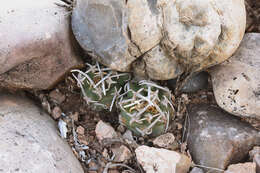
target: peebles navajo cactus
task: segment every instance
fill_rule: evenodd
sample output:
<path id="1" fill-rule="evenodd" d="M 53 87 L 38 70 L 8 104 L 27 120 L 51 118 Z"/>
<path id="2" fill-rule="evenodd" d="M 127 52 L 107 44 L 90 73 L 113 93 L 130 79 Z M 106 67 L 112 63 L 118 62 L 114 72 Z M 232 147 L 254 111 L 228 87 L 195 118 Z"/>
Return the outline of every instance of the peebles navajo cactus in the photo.
<path id="1" fill-rule="evenodd" d="M 120 96 L 119 97 L 117 105 L 120 110 L 119 118 L 121 123 L 131 130 L 137 135 L 146 136 L 157 136 L 167 131 L 169 124 L 170 120 L 173 116 L 175 111 L 171 101 L 171 93 L 169 89 L 160 86 L 155 83 L 148 81 L 140 81 L 139 83 L 135 82 L 129 82 L 124 86 L 125 93 Z"/>
<path id="2" fill-rule="evenodd" d="M 77 77 L 74 73 L 73 76 L 77 81 L 78 85 L 81 89 L 84 99 L 87 103 L 87 104 L 91 105 L 94 110 L 100 111 L 105 109 L 110 111 L 114 110 L 115 106 L 114 106 L 117 98 L 122 90 L 122 88 L 126 82 L 130 80 L 131 77 L 129 73 L 119 73 L 115 71 L 113 71 L 109 68 L 106 68 L 102 66 L 97 62 L 95 63 L 97 64 L 93 65 L 87 63 L 88 68 L 87 68 L 86 72 L 83 72 L 79 70 L 73 70 L 70 72 L 78 72 Z"/>

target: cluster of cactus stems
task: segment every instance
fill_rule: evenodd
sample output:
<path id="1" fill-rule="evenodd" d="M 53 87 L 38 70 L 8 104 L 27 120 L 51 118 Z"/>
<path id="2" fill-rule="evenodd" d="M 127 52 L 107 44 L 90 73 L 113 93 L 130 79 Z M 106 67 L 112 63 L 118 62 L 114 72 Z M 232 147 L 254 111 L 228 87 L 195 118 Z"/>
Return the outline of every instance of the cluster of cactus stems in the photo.
<path id="1" fill-rule="evenodd" d="M 119 115 L 120 123 L 124 125 L 131 130 L 137 135 L 146 136 L 157 136 L 167 131 L 170 121 L 174 114 L 174 108 L 171 102 L 171 94 L 170 90 L 159 85 L 153 82 L 144 80 L 139 82 L 134 81 L 130 81 L 131 77 L 129 73 L 120 73 L 104 67 L 97 62 L 95 65 L 87 64 L 88 68 L 85 72 L 78 70 L 72 70 L 72 75 L 77 81 L 78 85 L 81 89 L 84 98 L 87 103 L 88 104 L 93 106 L 95 110 L 103 110 L 105 109 L 111 111 L 117 107 L 120 112 Z M 73 73 L 77 72 L 77 76 Z"/>

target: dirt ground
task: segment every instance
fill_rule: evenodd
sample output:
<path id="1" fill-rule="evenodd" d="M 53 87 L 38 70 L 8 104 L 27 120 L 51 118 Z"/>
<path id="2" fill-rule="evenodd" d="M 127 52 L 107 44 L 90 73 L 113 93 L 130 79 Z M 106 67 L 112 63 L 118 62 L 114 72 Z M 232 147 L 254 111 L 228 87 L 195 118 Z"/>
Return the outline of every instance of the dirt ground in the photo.
<path id="1" fill-rule="evenodd" d="M 116 140 L 107 141 L 103 143 L 99 143 L 95 134 L 95 129 L 96 125 L 99 120 L 110 123 L 119 134 L 123 134 L 125 130 L 118 122 L 118 115 L 116 112 L 112 113 L 104 112 L 96 112 L 91 109 L 82 98 L 81 92 L 76 82 L 69 74 L 65 79 L 56 86 L 53 90 L 47 91 L 31 91 L 26 93 L 32 98 L 56 119 L 61 118 L 67 123 L 69 132 L 67 140 L 73 149 L 75 154 L 80 161 L 86 173 L 98 173 L 103 172 L 107 164 L 112 162 L 114 164 L 109 158 L 112 154 L 111 147 L 121 143 L 128 147 L 132 152 L 132 156 L 129 161 L 107 171 L 110 173 L 124 172 L 127 168 L 121 165 L 123 164 L 129 166 L 138 172 L 144 172 L 141 167 L 137 162 L 134 153 L 135 146 L 131 146 L 125 142 L 120 137 Z M 172 97 L 174 106 L 177 111 L 177 114 L 168 131 L 174 134 L 176 141 L 176 145 L 172 149 L 189 155 L 183 135 L 185 131 L 184 127 L 186 116 L 186 107 L 188 104 L 205 103 L 216 104 L 211 85 L 209 80 L 209 85 L 207 89 L 198 92 L 193 94 L 188 94 Z M 260 0 L 246 0 L 247 18 L 247 25 L 246 32 L 260 32 Z M 149 146 L 153 146 L 151 139 L 140 137 L 135 137 L 137 144 L 144 144 Z M 75 143 L 73 132 L 76 132 L 80 143 L 88 147 L 89 148 L 80 147 L 76 146 Z M 244 120 L 250 122 L 254 127 L 260 129 L 260 122 L 253 119 Z M 63 116 L 56 118 L 54 110 L 60 110 L 63 114 Z M 79 132 L 83 129 L 83 133 Z"/>

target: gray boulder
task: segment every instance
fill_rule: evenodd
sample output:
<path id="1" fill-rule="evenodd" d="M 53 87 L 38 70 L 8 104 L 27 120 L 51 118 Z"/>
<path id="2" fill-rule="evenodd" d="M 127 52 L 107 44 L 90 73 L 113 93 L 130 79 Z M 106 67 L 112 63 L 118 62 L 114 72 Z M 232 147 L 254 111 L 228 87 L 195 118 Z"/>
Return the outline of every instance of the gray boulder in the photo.
<path id="1" fill-rule="evenodd" d="M 79 162 L 74 155 L 71 149 L 66 142 L 67 141 L 62 140 L 58 134 L 57 128 L 55 122 L 42 110 L 37 107 L 29 100 L 21 96 L 16 96 L 0 92 L 0 134 L 1 138 L 0 143 L 0 172 L 7 173 L 17 172 L 40 173 L 48 173 L 52 172 L 59 173 L 82 173 L 84 172 Z"/>
<path id="2" fill-rule="evenodd" d="M 209 167 L 218 168 L 224 170 L 229 164 L 233 163 L 237 163 L 245 159 L 248 153 L 253 146 L 260 144 L 260 132 L 256 130 L 248 124 L 239 120 L 237 117 L 231 115 L 226 112 L 215 106 L 205 105 L 193 105 L 189 110 L 190 124 L 187 136 L 188 148 L 192 156 L 194 162 L 197 164 Z"/>

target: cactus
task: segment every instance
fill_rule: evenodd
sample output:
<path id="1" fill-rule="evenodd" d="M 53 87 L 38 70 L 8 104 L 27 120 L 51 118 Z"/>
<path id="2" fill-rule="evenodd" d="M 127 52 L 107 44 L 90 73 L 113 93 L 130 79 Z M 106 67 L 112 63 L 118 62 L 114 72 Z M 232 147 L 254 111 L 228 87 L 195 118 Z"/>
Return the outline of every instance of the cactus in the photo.
<path id="1" fill-rule="evenodd" d="M 170 120 L 173 116 L 175 111 L 173 106 L 171 102 L 171 93 L 168 88 L 162 87 L 152 82 L 148 81 L 140 81 L 139 83 L 135 82 L 129 82 L 124 86 L 125 93 L 119 97 L 117 105 L 120 109 L 120 113 L 119 117 L 120 123 L 124 125 L 131 130 L 137 135 L 142 136 L 149 136 L 154 137 L 159 135 L 167 131 L 169 124 Z"/>
<path id="2" fill-rule="evenodd" d="M 114 110 L 114 106 L 117 98 L 122 90 L 122 86 L 128 81 L 129 81 L 131 77 L 129 73 L 119 73 L 115 71 L 113 71 L 109 68 L 102 67 L 97 61 L 95 65 L 87 64 L 88 67 L 86 72 L 83 72 L 79 70 L 73 70 L 70 72 L 76 72 L 78 73 L 77 77 L 76 75 L 72 73 L 73 77 L 77 80 L 78 86 L 80 87 L 83 94 L 83 97 L 87 104 L 91 105 L 94 110 L 100 111 L 105 109 L 110 111 Z"/>

